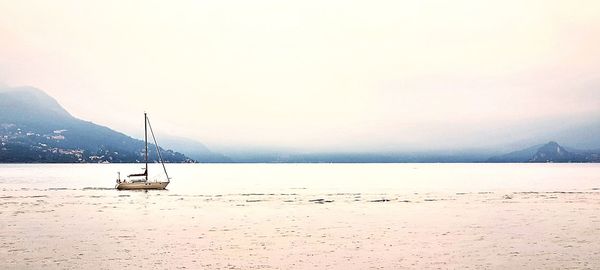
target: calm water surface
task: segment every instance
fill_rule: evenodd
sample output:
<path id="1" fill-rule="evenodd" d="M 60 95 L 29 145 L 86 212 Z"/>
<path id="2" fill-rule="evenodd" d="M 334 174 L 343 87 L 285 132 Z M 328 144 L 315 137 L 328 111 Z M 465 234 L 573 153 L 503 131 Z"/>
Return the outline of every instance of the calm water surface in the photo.
<path id="1" fill-rule="evenodd" d="M 224 193 L 249 192 L 288 192 L 292 190 L 305 190 L 304 194 L 314 194 L 326 192 L 395 193 L 434 192 L 438 193 L 496 191 L 584 191 L 600 186 L 600 164 L 167 164 L 168 171 L 173 181 L 169 186 L 167 193 L 214 195 Z M 5 190 L 40 189 L 60 189 L 113 188 L 118 172 L 125 174 L 141 172 L 143 164 L 28 164 L 18 165 L 0 164 L 0 183 Z M 154 163 L 150 168 L 151 178 L 161 179 L 162 168 Z"/>
<path id="2" fill-rule="evenodd" d="M 140 164 L 32 164 L 0 164 L 0 269 L 78 269 L 86 267 L 97 269 L 134 268 L 183 269 L 394 269 L 455 268 L 494 269 L 517 268 L 564 268 L 591 269 L 600 267 L 600 164 L 177 164 L 167 165 L 172 182 L 165 191 L 119 191 L 113 189 L 118 170 L 123 175 L 140 171 Z M 154 163 L 150 171 L 159 173 L 162 169 Z"/>

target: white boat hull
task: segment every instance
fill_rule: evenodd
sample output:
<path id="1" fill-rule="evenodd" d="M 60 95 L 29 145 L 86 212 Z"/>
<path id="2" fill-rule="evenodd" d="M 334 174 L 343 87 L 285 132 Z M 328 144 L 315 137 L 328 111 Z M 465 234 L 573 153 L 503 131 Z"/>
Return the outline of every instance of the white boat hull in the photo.
<path id="1" fill-rule="evenodd" d="M 169 182 L 121 182 L 116 185 L 116 189 L 123 190 L 142 190 L 155 189 L 160 190 L 165 189 Z"/>

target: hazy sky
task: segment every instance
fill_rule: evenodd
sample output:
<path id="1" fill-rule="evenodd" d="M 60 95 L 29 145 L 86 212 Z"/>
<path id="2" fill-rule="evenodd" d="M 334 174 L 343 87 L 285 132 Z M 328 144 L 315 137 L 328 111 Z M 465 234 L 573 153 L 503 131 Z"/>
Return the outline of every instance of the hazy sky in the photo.
<path id="1" fill-rule="evenodd" d="M 241 146 L 285 147 L 308 150 L 361 150 L 484 147 L 520 140 L 567 123 L 582 123 L 600 118 L 600 1 L 528 1 L 461 1 L 308 1 L 22 1 L 0 0 L 0 81 L 12 86 L 31 85 L 45 90 L 76 116 L 134 135 L 141 134 L 141 112 L 148 110 L 156 128 L 174 134 L 198 139 L 210 147 Z"/>

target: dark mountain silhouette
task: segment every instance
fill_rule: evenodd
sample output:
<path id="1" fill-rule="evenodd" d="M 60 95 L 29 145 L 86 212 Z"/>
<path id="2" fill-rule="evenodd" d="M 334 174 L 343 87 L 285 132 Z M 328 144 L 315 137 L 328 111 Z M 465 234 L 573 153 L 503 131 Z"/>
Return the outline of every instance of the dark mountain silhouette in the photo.
<path id="1" fill-rule="evenodd" d="M 135 139 L 106 127 L 78 119 L 69 114 L 57 101 L 42 91 L 32 87 L 19 87 L 9 88 L 5 87 L 0 89 L 0 162 L 143 162 L 143 141 Z M 191 162 L 191 159 L 180 153 L 169 150 L 161 151 L 166 162 Z M 153 161 L 157 161 L 156 149 L 151 145 L 148 157 Z"/>
<path id="2" fill-rule="evenodd" d="M 488 162 L 499 162 L 497 163 L 506 162 L 529 162 L 532 158 L 543 145 L 537 145 L 525 149 L 512 152 L 502 155 L 493 157 L 489 159 L 488 158 Z"/>
<path id="3" fill-rule="evenodd" d="M 567 151 L 566 149 L 555 142 L 549 142 L 538 149 L 534 156 L 528 161 L 533 162 L 582 162 L 586 160 L 583 155 L 578 154 Z"/>
<path id="4" fill-rule="evenodd" d="M 529 148 L 490 158 L 487 162 L 534 162 L 538 163 L 551 162 L 600 162 L 600 151 L 586 150 L 577 150 L 564 147 L 553 141 L 552 141 L 542 145 L 537 145 Z"/>

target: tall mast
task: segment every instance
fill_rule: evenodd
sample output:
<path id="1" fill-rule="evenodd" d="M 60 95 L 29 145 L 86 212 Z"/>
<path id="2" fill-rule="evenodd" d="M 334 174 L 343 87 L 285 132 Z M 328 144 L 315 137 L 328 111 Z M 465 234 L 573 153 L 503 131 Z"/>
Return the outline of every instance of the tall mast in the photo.
<path id="1" fill-rule="evenodd" d="M 144 112 L 145 138 L 145 178 L 147 182 L 148 180 L 148 145 L 147 126 L 147 117 L 146 112 Z"/>
<path id="2" fill-rule="evenodd" d="M 165 175 L 167 179 L 167 182 L 170 182 L 170 179 L 167 172 L 166 168 L 164 164 L 164 161 L 161 154 L 160 149 L 157 142 L 151 125 L 150 121 L 146 116 L 146 120 L 151 132 L 152 137 L 155 145 L 159 160 L 161 162 Z"/>

